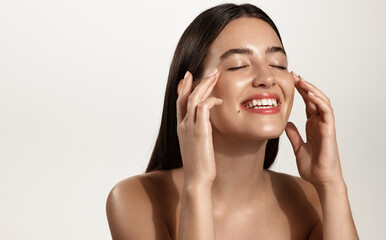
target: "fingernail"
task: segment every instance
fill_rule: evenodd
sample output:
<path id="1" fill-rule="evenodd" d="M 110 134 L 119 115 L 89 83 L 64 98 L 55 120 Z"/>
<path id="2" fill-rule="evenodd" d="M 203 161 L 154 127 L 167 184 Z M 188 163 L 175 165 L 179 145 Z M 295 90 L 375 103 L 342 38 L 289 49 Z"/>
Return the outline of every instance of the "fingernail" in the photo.
<path id="1" fill-rule="evenodd" d="M 185 79 L 189 76 L 189 72 L 188 70 L 185 74 L 184 79 Z"/>
<path id="2" fill-rule="evenodd" d="M 213 77 L 218 71 L 218 70 L 216 67 L 213 72 L 210 74 L 208 75 L 211 77 Z"/>
<path id="3" fill-rule="evenodd" d="M 291 70 L 291 74 L 295 77 L 295 79 L 299 80 L 299 76 L 295 73 L 292 71 Z"/>
<path id="4" fill-rule="evenodd" d="M 308 93 L 313 96 L 316 95 L 310 91 Z"/>

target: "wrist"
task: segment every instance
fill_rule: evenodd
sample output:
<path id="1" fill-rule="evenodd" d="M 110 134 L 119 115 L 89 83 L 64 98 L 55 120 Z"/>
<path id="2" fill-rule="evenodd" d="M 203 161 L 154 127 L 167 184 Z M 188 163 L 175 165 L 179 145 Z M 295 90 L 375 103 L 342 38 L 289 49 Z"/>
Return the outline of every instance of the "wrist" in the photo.
<path id="1" fill-rule="evenodd" d="M 347 192 L 347 186 L 345 182 L 342 177 L 342 179 L 327 182 L 323 183 L 313 184 L 316 190 L 319 194 L 319 195 L 321 194 L 325 195 L 326 194 L 338 194 L 343 192 Z"/>
<path id="2" fill-rule="evenodd" d="M 202 191 L 209 190 L 211 191 L 213 183 L 213 182 L 206 181 L 192 180 L 186 180 L 186 179 L 184 180 L 183 189 L 185 191 L 193 192 L 198 191 Z"/>

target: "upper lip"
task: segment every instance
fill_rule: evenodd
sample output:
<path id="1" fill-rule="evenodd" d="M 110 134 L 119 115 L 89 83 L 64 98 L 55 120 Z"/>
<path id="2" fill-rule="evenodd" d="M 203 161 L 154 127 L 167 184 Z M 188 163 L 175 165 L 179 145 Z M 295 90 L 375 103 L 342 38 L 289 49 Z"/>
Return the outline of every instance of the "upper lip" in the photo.
<path id="1" fill-rule="evenodd" d="M 245 103 L 254 99 L 275 99 L 277 100 L 277 104 L 281 103 L 279 95 L 275 93 L 271 93 L 265 92 L 267 93 L 255 94 L 249 97 L 241 103 L 244 104 L 245 104 Z"/>

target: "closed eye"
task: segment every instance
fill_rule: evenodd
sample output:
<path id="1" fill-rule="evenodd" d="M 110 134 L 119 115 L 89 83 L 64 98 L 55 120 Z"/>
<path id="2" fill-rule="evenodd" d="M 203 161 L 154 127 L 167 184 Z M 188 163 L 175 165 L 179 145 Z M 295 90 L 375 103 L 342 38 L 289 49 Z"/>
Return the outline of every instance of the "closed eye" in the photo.
<path id="1" fill-rule="evenodd" d="M 243 66 L 235 67 L 227 69 L 231 71 L 240 69 L 248 66 L 249 65 L 245 65 Z"/>
<path id="2" fill-rule="evenodd" d="M 273 67 L 279 68 L 280 69 L 284 69 L 282 70 L 287 69 L 286 67 L 275 65 L 270 65 Z"/>
<path id="3" fill-rule="evenodd" d="M 232 71 L 247 67 L 249 66 L 247 65 L 243 65 L 245 66 L 242 66 L 230 68 L 228 70 Z M 283 70 L 287 69 L 287 67 L 276 65 L 272 65 L 270 66 L 275 67 Z"/>

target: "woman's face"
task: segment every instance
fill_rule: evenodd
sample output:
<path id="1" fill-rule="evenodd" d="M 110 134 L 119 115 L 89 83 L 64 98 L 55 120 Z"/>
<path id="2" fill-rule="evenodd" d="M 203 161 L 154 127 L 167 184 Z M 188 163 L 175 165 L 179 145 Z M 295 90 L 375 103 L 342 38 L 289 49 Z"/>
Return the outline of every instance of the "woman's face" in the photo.
<path id="1" fill-rule="evenodd" d="M 229 137 L 253 140 L 263 140 L 275 138 L 281 135 L 285 128 L 292 108 L 294 93 L 294 81 L 287 69 L 287 60 L 280 41 L 275 32 L 269 24 L 257 18 L 243 17 L 232 21 L 226 26 L 212 44 L 204 61 L 204 77 L 216 68 L 221 72 L 219 79 L 211 95 L 222 99 L 224 103 L 211 109 L 211 121 L 214 132 Z M 246 100 L 256 99 L 255 103 L 260 101 L 264 104 L 263 100 L 256 101 L 267 93 L 276 94 L 278 107 L 274 108 L 247 110 Z M 266 113 L 275 109 L 280 111 Z M 273 94 L 267 98 L 276 98 Z"/>

